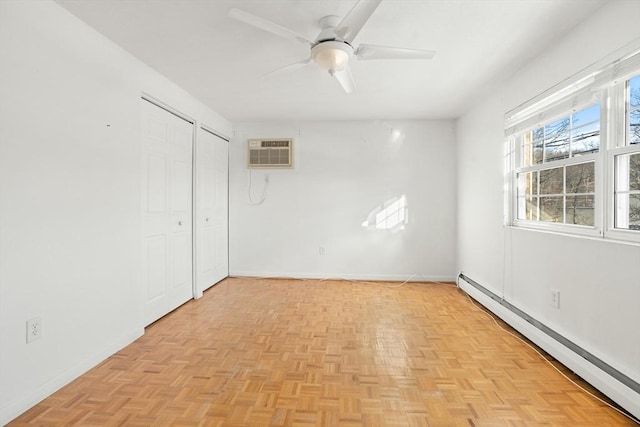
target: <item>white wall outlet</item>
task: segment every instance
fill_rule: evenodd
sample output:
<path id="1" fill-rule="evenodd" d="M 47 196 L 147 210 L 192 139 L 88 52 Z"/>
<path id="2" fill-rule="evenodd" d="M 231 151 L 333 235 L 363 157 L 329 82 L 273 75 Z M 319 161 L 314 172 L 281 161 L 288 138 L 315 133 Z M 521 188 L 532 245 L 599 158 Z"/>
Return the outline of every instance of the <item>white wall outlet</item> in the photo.
<path id="1" fill-rule="evenodd" d="M 555 289 L 551 289 L 551 293 L 550 295 L 551 299 L 550 302 L 552 306 L 558 309 L 559 309 L 559 307 L 560 291 Z"/>
<path id="2" fill-rule="evenodd" d="M 318 252 L 320 256 L 324 256 L 325 254 L 325 247 L 322 245 L 320 245 L 318 249 Z"/>
<path id="3" fill-rule="evenodd" d="M 36 317 L 27 321 L 27 333 L 26 340 L 28 344 L 42 337 L 42 317 Z"/>

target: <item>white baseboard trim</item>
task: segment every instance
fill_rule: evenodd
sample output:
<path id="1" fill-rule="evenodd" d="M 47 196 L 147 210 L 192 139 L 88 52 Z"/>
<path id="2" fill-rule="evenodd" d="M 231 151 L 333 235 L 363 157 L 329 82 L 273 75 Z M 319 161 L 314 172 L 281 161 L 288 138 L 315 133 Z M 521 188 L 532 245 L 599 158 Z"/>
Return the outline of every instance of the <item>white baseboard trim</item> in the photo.
<path id="1" fill-rule="evenodd" d="M 0 425 L 5 425 L 32 407 L 103 361 L 140 337 L 144 334 L 144 328 L 137 328 L 122 336 L 122 337 L 116 341 L 96 352 L 86 359 L 81 361 L 69 369 L 57 375 L 26 395 L 15 397 L 0 408 Z"/>
<path id="2" fill-rule="evenodd" d="M 461 278 L 458 282 L 461 289 L 534 343 L 577 374 L 634 416 L 640 419 L 640 394 L 635 391 L 562 344 L 507 308 L 492 299 Z"/>
<path id="3" fill-rule="evenodd" d="M 395 275 L 377 274 L 362 274 L 340 273 L 319 273 L 297 272 L 273 272 L 251 271 L 230 271 L 229 276 L 234 277 L 274 278 L 309 279 L 323 279 L 327 280 L 331 279 L 340 280 L 340 279 L 357 281 L 362 280 L 378 281 L 423 282 L 435 281 L 436 282 L 455 282 L 455 276 L 411 274 L 399 274 Z"/>

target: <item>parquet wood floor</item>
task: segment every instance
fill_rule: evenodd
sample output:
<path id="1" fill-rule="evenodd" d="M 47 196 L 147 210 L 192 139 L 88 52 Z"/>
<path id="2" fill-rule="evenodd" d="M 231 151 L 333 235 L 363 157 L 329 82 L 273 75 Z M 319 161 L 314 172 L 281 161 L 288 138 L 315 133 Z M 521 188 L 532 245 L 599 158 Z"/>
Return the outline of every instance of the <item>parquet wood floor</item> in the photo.
<path id="1" fill-rule="evenodd" d="M 593 426 L 636 425 L 578 389 L 545 363 L 534 351 L 500 329 L 455 286 L 414 282 L 396 288 L 343 281 L 258 280 L 231 278 L 208 290 L 202 299 L 191 301 L 147 328 L 144 336 L 14 420 L 9 426 L 488 426 Z"/>

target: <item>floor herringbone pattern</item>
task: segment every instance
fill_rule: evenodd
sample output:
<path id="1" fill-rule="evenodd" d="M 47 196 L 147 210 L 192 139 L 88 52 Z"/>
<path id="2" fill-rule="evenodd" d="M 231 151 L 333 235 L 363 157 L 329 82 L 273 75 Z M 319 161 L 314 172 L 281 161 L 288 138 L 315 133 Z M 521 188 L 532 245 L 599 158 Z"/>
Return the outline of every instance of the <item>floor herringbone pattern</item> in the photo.
<path id="1" fill-rule="evenodd" d="M 456 287 L 418 282 L 397 287 L 339 281 L 255 280 L 228 279 L 206 292 L 203 298 L 188 303 L 146 329 L 145 335 L 19 417 L 10 426 L 407 426 L 596 426 L 635 425 L 624 417 L 579 390 L 545 363 L 535 352 L 501 330 Z"/>

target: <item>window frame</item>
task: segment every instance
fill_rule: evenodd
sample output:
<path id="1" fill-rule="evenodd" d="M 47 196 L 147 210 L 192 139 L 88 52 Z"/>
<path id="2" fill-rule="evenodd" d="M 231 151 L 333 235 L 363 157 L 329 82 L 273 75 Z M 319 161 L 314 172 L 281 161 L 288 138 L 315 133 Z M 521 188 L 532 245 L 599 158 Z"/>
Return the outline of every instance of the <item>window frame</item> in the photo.
<path id="1" fill-rule="evenodd" d="M 616 194 L 616 157 L 620 155 L 636 154 L 640 153 L 640 144 L 628 144 L 628 134 L 627 107 L 628 103 L 627 94 L 627 82 L 636 75 L 640 75 L 640 69 L 633 74 L 612 84 L 608 89 L 609 108 L 607 110 L 607 120 L 609 140 L 607 148 L 605 163 L 607 171 L 605 178 L 607 203 L 606 210 L 606 223 L 605 236 L 612 239 L 640 243 L 640 230 L 616 228 L 616 204 L 615 200 Z"/>
<path id="2" fill-rule="evenodd" d="M 593 70 L 587 70 L 513 110 L 505 115 L 505 225 L 575 236 L 598 238 L 640 245 L 640 230 L 615 228 L 616 190 L 615 164 L 617 156 L 640 153 L 640 144 L 629 144 L 627 140 L 629 133 L 629 126 L 627 108 L 629 104 L 627 82 L 640 74 L 640 50 Z M 563 167 L 563 221 L 567 219 L 566 210 L 566 166 L 594 161 L 594 226 L 519 218 L 519 174 L 544 170 Z M 526 134 L 598 103 L 600 104 L 600 146 L 597 152 L 524 166 L 524 149 Z M 533 148 L 533 139 L 528 142 Z M 540 196 L 538 189 L 538 205 Z"/>
<path id="3" fill-rule="evenodd" d="M 615 174 L 616 168 L 616 157 L 620 155 L 640 154 L 640 143 L 637 148 L 632 146 L 616 148 L 608 153 L 607 164 L 611 171 L 607 186 L 607 196 L 611 199 L 611 203 L 607 207 L 607 225 L 606 234 L 610 237 L 617 240 L 626 240 L 640 243 L 640 230 L 624 229 L 615 227 L 616 215 L 615 211 L 616 207 L 615 197 L 616 195 L 616 178 Z"/>
<path id="4" fill-rule="evenodd" d="M 601 149 L 596 153 L 591 153 L 584 155 L 527 166 L 520 167 L 516 166 L 513 170 L 512 199 L 512 218 L 511 225 L 527 228 L 548 231 L 554 231 L 567 234 L 574 234 L 583 236 L 598 237 L 602 236 L 602 229 L 597 225 L 602 222 L 601 216 L 602 192 L 599 188 L 602 172 L 601 164 L 598 160 L 602 155 Z M 518 218 L 518 174 L 559 168 L 563 168 L 563 201 L 566 197 L 566 179 L 564 171 L 568 166 L 586 163 L 594 162 L 595 187 L 594 192 L 594 226 L 536 220 Z M 525 131 L 514 137 L 516 162 L 520 162 L 521 156 Z"/>

